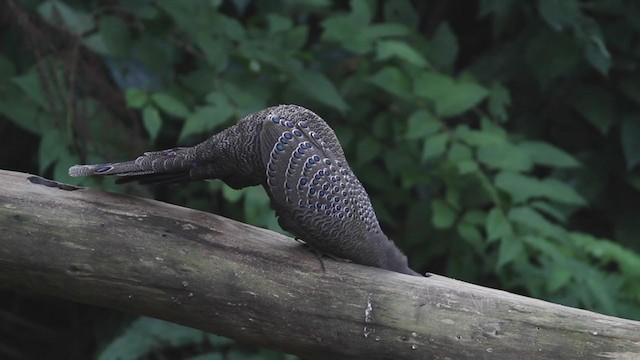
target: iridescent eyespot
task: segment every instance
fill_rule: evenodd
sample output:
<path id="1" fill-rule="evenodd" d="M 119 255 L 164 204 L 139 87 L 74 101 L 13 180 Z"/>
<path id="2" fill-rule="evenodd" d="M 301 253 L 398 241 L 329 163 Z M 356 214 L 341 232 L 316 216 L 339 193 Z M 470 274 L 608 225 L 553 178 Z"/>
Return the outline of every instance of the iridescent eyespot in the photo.
<path id="1" fill-rule="evenodd" d="M 289 132 L 287 132 L 289 131 L 285 132 L 281 135 L 283 136 L 287 139 L 292 139 L 293 135 Z"/>
<path id="2" fill-rule="evenodd" d="M 282 143 L 278 143 L 276 146 L 276 149 L 279 151 L 284 151 L 285 147 Z"/>
<path id="3" fill-rule="evenodd" d="M 93 171 L 96 173 L 103 173 L 108 171 L 114 168 L 112 167 L 114 166 L 103 166 Z"/>

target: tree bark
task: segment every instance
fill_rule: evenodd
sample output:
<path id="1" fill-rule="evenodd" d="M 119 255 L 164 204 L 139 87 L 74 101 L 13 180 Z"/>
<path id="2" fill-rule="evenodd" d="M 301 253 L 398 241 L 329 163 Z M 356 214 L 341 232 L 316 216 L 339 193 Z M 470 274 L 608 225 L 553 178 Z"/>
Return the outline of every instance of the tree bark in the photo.
<path id="1" fill-rule="evenodd" d="M 326 273 L 309 251 L 285 236 L 210 214 L 150 200 L 87 189 L 76 189 L 21 173 L 0 171 L 0 286 L 31 291 L 158 318 L 204 330 L 257 345 L 280 350 L 310 359 L 616 359 L 640 359 L 640 323 L 554 304 L 437 276 L 419 278 L 349 263 L 325 260 Z"/>

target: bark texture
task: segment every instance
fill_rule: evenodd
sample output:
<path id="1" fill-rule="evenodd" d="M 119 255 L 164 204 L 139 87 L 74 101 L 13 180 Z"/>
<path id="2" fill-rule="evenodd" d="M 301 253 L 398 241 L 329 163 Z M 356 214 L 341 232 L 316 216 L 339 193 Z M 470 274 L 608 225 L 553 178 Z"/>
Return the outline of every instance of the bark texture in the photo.
<path id="1" fill-rule="evenodd" d="M 325 260 L 326 273 L 310 251 L 285 236 L 210 214 L 150 200 L 87 189 L 76 189 L 25 174 L 0 170 L 0 286 L 36 292 L 167 320 L 255 344 L 315 359 L 640 359 L 640 323 L 554 304 L 437 276 L 421 278 L 354 264 Z"/>

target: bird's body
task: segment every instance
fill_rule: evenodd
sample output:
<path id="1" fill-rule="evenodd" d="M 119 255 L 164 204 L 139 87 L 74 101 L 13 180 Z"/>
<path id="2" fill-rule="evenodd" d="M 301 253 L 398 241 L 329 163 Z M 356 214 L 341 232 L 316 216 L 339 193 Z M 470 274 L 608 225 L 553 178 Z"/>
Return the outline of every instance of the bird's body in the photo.
<path id="1" fill-rule="evenodd" d="M 214 135 L 207 140 L 193 147 L 172 149 L 146 153 L 133 161 L 120 163 L 93 165 L 75 165 L 68 170 L 71 176 L 110 175 L 125 176 L 122 180 L 146 183 L 174 183 L 194 180 L 221 179 L 234 189 L 255 185 L 263 185 L 270 197 L 282 227 L 318 251 L 351 260 L 357 263 L 412 275 L 419 275 L 408 267 L 406 257 L 381 230 L 366 191 L 350 169 L 335 133 L 320 117 L 311 111 L 297 105 L 279 105 L 247 116 L 234 125 Z"/>

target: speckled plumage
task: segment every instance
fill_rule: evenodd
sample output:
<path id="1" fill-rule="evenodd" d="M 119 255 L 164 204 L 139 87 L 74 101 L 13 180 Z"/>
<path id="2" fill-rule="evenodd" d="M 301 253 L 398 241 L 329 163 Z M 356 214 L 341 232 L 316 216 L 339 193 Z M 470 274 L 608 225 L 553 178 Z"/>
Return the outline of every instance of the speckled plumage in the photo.
<path id="1" fill-rule="evenodd" d="M 311 111 L 297 105 L 281 105 L 268 108 L 248 116 L 196 146 L 146 153 L 135 160 L 121 163 L 73 166 L 69 170 L 70 176 L 109 175 L 125 176 L 120 181 L 138 181 L 145 184 L 156 183 L 171 183 L 207 179 L 221 179 L 235 189 L 255 185 L 263 185 L 270 197 L 282 227 L 320 252 L 352 260 L 357 263 L 412 275 L 419 275 L 408 267 L 406 257 L 381 230 L 367 193 L 350 168 L 335 133 L 320 117 Z"/>

